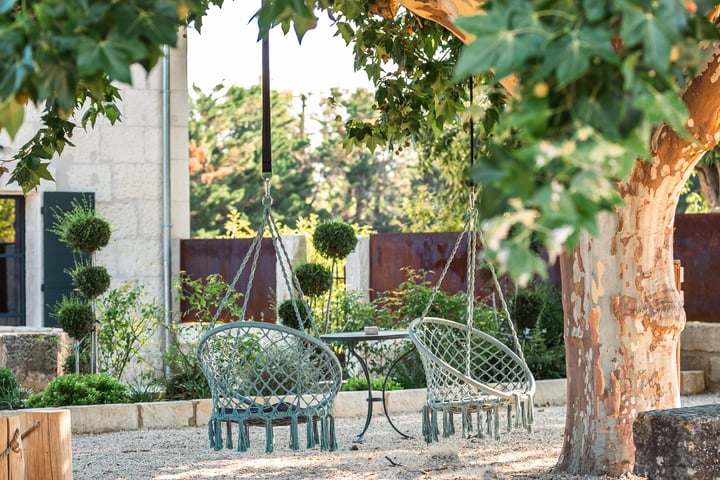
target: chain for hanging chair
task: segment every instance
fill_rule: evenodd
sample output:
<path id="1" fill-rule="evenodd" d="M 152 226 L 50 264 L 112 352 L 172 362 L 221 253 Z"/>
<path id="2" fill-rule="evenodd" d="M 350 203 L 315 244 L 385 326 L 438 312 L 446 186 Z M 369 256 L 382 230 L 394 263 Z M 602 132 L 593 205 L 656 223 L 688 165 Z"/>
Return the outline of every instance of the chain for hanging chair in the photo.
<path id="1" fill-rule="evenodd" d="M 264 177 L 263 213 L 262 222 L 240 266 L 232 280 L 229 284 L 225 294 L 217 310 L 210 323 L 209 328 L 214 328 L 232 294 L 237 291 L 236 287 L 242 275 L 249 266 L 248 280 L 243 291 L 243 303 L 239 320 L 245 320 L 250 297 L 263 239 L 267 230 L 272 241 L 280 267 L 282 276 L 286 289 L 290 294 L 290 299 L 299 325 L 310 331 L 314 337 L 319 337 L 319 331 L 315 322 L 310 308 L 306 301 L 298 280 L 291 268 L 292 263 L 281 237 L 278 227 L 272 214 L 271 208 L 273 201 L 270 191 L 270 177 Z M 301 308 L 305 312 L 305 316 L 301 314 Z M 307 319 L 307 323 L 302 319 Z"/>

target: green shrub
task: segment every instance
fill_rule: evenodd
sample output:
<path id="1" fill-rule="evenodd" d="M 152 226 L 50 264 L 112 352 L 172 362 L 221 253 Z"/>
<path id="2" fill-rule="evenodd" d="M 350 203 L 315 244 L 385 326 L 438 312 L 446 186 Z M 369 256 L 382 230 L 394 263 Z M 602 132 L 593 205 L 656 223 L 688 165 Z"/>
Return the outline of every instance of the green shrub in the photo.
<path id="1" fill-rule="evenodd" d="M 129 388 L 118 380 L 104 373 L 98 374 L 72 374 L 60 376 L 52 380 L 44 390 L 30 396 L 26 406 L 34 408 L 85 405 L 114 404 L 129 403 Z"/>
<path id="2" fill-rule="evenodd" d="M 98 300 L 97 307 L 101 319 L 98 330 L 98 360 L 101 370 L 117 378 L 122 378 L 125 370 L 131 360 L 137 363 L 143 363 L 145 359 L 144 355 L 158 324 L 158 319 L 163 313 L 163 308 L 151 301 L 145 301 L 146 292 L 144 287 L 134 282 L 124 282 L 120 287 L 112 290 Z"/>
<path id="3" fill-rule="evenodd" d="M 4 367 L 0 367 L 0 409 L 14 409 L 22 407 L 28 396 L 28 391 L 20 386 L 13 372 L 9 369 Z"/>
<path id="4" fill-rule="evenodd" d="M 534 284 L 527 288 L 518 290 L 510 305 L 512 315 L 517 327 L 526 361 L 536 379 L 562 378 L 566 375 L 564 333 L 564 316 L 560 289 L 542 284 Z"/>
<path id="5" fill-rule="evenodd" d="M 56 318 L 60 327 L 72 337 L 77 340 L 81 340 L 89 335 L 94 327 L 95 317 L 92 307 L 88 300 L 81 298 L 77 295 L 62 296 L 61 301 L 57 302 L 50 316 Z"/>
<path id="6" fill-rule="evenodd" d="M 357 244 L 357 237 L 352 226 L 343 222 L 325 222 L 318 225 L 313 233 L 312 238 L 314 247 L 319 254 L 329 259 L 341 260 L 345 258 L 353 251 Z"/>
<path id="7" fill-rule="evenodd" d="M 342 391 L 367 391 L 368 385 L 366 378 L 362 377 L 351 377 L 346 380 L 342 388 Z M 383 377 L 371 377 L 370 379 L 371 389 L 378 391 L 382 390 L 384 379 Z M 398 383 L 391 378 L 388 378 L 385 388 L 386 391 L 403 389 L 403 386 Z"/>
<path id="8" fill-rule="evenodd" d="M 304 263 L 295 268 L 295 274 L 303 294 L 312 297 L 317 297 L 326 293 L 332 287 L 333 278 L 331 270 L 325 266 L 318 263 Z"/>
<path id="9" fill-rule="evenodd" d="M 242 294 L 236 291 L 229 291 L 229 286 L 220 274 L 211 274 L 204 278 L 192 279 L 185 272 L 181 272 L 181 276 L 173 282 L 178 300 L 185 302 L 188 308 L 182 312 L 182 318 L 189 320 L 210 323 L 215 316 L 218 308 L 223 305 L 220 319 L 229 321 L 244 320 L 240 318 L 242 311 Z"/>
<path id="10" fill-rule="evenodd" d="M 198 363 L 196 354 L 197 340 L 204 329 L 203 324 L 174 324 L 169 327 L 169 334 L 174 338 L 163 358 L 169 369 L 169 374 L 158 381 L 165 389 L 164 398 L 171 400 L 184 400 L 206 398 L 211 396 L 208 383 Z"/>
<path id="11" fill-rule="evenodd" d="M 57 218 L 50 231 L 58 236 L 61 241 L 77 251 L 84 253 L 92 253 L 106 246 L 109 242 L 111 235 L 111 228 L 109 223 L 96 215 L 91 200 L 83 197 L 82 201 L 73 200 L 69 211 L 58 210 L 54 211 Z"/>
<path id="12" fill-rule="evenodd" d="M 296 299 L 297 308 L 300 315 L 300 320 L 302 321 L 303 327 L 299 324 L 298 316 L 295 311 L 292 300 L 288 299 L 281 303 L 278 308 L 278 315 L 283 325 L 299 330 L 307 330 L 311 325 L 311 312 L 304 302 Z"/>
<path id="13" fill-rule="evenodd" d="M 88 264 L 76 264 L 74 269 L 66 272 L 71 276 L 73 283 L 82 295 L 89 299 L 95 298 L 107 291 L 110 286 L 111 278 L 107 270 L 104 266 L 100 266 Z"/>

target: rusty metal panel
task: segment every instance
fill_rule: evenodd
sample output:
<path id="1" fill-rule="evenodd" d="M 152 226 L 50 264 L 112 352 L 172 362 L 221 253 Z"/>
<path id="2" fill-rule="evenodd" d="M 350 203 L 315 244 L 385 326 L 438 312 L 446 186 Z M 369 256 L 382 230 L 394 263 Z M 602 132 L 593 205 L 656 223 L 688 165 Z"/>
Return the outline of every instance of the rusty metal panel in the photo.
<path id="1" fill-rule="evenodd" d="M 228 284 L 232 281 L 240 267 L 250 247 L 252 239 L 186 239 L 180 241 L 180 269 L 194 279 L 202 278 L 214 273 L 220 274 Z M 274 302 L 274 298 L 276 285 L 275 254 L 271 239 L 267 238 L 262 241 L 249 299 L 247 317 L 256 320 L 275 322 L 275 313 L 271 306 Z M 236 284 L 236 290 L 244 294 L 247 288 L 251 261 L 250 261 Z M 188 306 L 184 301 L 181 306 L 182 312 L 188 311 Z M 220 316 L 225 321 L 233 321 L 225 316 Z"/>
<path id="2" fill-rule="evenodd" d="M 675 222 L 674 247 L 674 258 L 680 260 L 684 271 L 684 280 L 682 287 L 684 294 L 687 321 L 720 322 L 720 213 L 710 213 L 708 214 L 686 214 L 676 215 Z"/>
<path id="3" fill-rule="evenodd" d="M 406 267 L 418 272 L 429 272 L 426 278 L 434 286 L 447 262 L 458 236 L 459 232 L 439 232 L 435 233 L 387 233 L 370 236 L 370 278 L 371 298 L 376 298 L 379 293 L 397 288 L 399 284 L 407 279 Z M 443 291 L 451 295 L 466 290 L 467 270 L 467 242 L 464 240 L 459 247 L 441 287 Z M 491 274 L 487 269 L 481 269 L 477 275 L 475 288 L 476 296 L 483 298 L 491 295 L 494 291 Z M 507 292 L 506 285 L 507 281 L 503 280 L 503 289 Z"/>

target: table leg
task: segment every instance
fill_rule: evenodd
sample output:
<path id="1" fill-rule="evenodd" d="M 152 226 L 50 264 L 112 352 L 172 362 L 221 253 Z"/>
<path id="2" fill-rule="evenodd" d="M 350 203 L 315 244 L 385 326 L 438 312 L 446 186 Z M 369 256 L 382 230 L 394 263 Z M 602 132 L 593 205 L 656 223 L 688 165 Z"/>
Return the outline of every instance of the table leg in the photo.
<path id="1" fill-rule="evenodd" d="M 362 369 L 368 385 L 368 392 L 367 403 L 368 403 L 366 420 L 363 429 L 359 435 L 354 439 L 354 443 L 362 443 L 364 435 L 369 427 L 373 412 L 373 404 L 372 387 L 368 367 L 366 361 L 356 352 L 351 344 L 348 344 L 348 350 L 358 361 Z"/>
<path id="2" fill-rule="evenodd" d="M 396 366 L 405 358 L 416 349 L 414 346 L 404 353 L 393 362 L 390 367 L 386 373 L 383 383 L 382 390 L 382 398 L 383 410 L 386 417 L 388 421 L 392 428 L 404 438 L 408 439 L 413 437 L 404 433 L 397 428 L 393 422 L 388 412 L 385 395 L 387 382 Z"/>

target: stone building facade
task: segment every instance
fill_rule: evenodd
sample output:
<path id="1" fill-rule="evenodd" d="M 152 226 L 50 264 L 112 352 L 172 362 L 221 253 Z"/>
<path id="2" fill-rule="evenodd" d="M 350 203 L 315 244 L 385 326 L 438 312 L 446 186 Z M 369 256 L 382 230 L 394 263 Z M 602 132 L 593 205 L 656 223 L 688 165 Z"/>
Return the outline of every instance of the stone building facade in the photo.
<path id="1" fill-rule="evenodd" d="M 77 129 L 72 139 L 75 144 L 53 159 L 51 170 L 56 182 L 43 181 L 39 188 L 23 196 L 17 185 L 7 185 L 9 175 L 0 176 L 0 202 L 14 207 L 15 231 L 1 240 L 0 257 L 0 325 L 21 330 L 38 329 L 48 326 L 48 298 L 46 281 L 52 269 L 46 250 L 48 222 L 46 212 L 48 192 L 90 193 L 94 197 L 95 211 L 112 225 L 112 237 L 109 245 L 97 253 L 96 262 L 107 267 L 114 288 L 128 280 L 138 281 L 161 305 L 166 297 L 165 274 L 170 263 L 174 277 L 179 271 L 179 239 L 189 237 L 188 122 L 187 59 L 185 39 L 181 38 L 178 47 L 170 51 L 169 66 L 161 61 L 149 75 L 139 66 L 133 67 L 133 86 L 121 85 L 121 121 L 112 126 L 103 118 L 92 130 Z M 0 133 L 1 154 L 7 158 L 37 130 L 40 112 L 28 108 L 26 120 L 16 138 L 11 140 L 5 133 Z M 169 105 L 169 125 L 164 121 L 164 105 Z M 169 74 L 169 90 L 164 89 L 164 71 Z M 163 219 L 163 211 L 169 209 L 169 223 Z M 169 180 L 169 187 L 169 196 L 162 193 Z"/>

